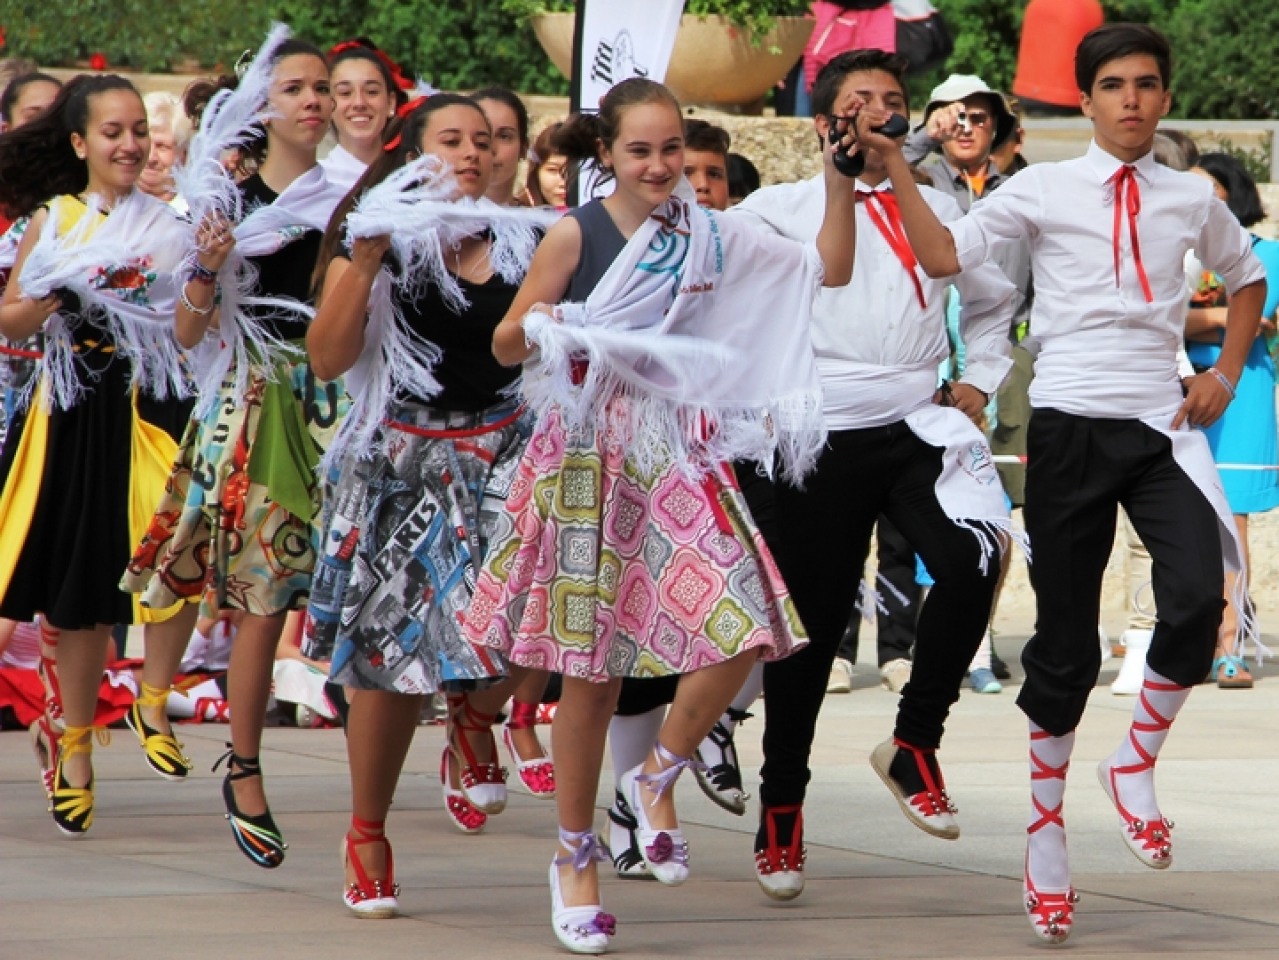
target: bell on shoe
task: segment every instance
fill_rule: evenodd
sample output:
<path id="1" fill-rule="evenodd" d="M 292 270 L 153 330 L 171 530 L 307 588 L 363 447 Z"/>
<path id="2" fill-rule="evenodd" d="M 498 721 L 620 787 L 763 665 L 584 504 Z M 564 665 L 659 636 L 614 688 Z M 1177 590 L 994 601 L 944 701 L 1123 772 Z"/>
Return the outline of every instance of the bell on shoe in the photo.
<path id="1" fill-rule="evenodd" d="M 1064 893 L 1038 891 L 1034 889 L 1027 874 L 1024 881 L 1024 893 L 1023 906 L 1035 934 L 1039 939 L 1056 944 L 1062 943 L 1068 938 L 1073 926 L 1073 911 L 1080 898 L 1073 887 Z"/>
<path id="2" fill-rule="evenodd" d="M 394 881 L 394 866 L 391 846 L 384 833 L 384 824 L 361 820 L 353 816 L 350 830 L 342 843 L 342 858 L 344 870 L 348 864 L 354 869 L 356 879 L 345 886 L 342 900 L 356 917 L 362 919 L 387 919 L 395 916 L 398 910 L 399 885 Z M 380 843 L 385 847 L 385 880 L 370 878 L 354 849 L 359 846 Z"/>
<path id="3" fill-rule="evenodd" d="M 960 830 L 954 815 L 958 812 L 948 795 L 933 751 L 915 747 L 891 737 L 872 751 L 870 763 L 897 800 L 903 812 L 911 822 L 926 832 L 943 839 L 953 840 L 959 838 Z M 921 789 L 914 792 L 899 779 L 904 775 L 911 778 L 918 776 Z M 902 764 L 914 763 L 913 771 L 899 767 L 893 772 L 899 759 Z"/>
<path id="4" fill-rule="evenodd" d="M 699 746 L 695 756 L 699 764 L 694 767 L 695 777 L 704 794 L 720 807 L 737 816 L 744 815 L 749 794 L 744 790 L 741 770 L 734 739 L 735 727 L 753 715 L 743 710 L 737 710 L 730 706 L 727 711 L 731 726 L 722 719 L 717 721 L 706 738 Z"/>
<path id="5" fill-rule="evenodd" d="M 661 883 L 669 885 L 681 885 L 689 876 L 689 846 L 680 827 L 662 829 L 654 828 L 648 818 L 648 811 L 645 804 L 646 794 L 655 802 L 665 791 L 673 786 L 676 779 L 685 767 L 698 765 L 695 759 L 677 757 L 659 743 L 654 744 L 654 751 L 664 768 L 657 774 L 643 774 L 643 762 L 622 775 L 620 786 L 637 818 L 636 837 L 650 874 Z"/>
<path id="6" fill-rule="evenodd" d="M 755 866 L 757 881 L 766 895 L 775 900 L 788 901 L 797 898 L 805 888 L 803 870 L 806 860 L 806 849 L 803 844 L 802 805 L 794 804 L 761 808 L 761 827 L 756 839 Z M 778 821 L 793 816 L 788 842 L 781 842 L 782 824 Z"/>
<path id="7" fill-rule="evenodd" d="M 1165 817 L 1160 816 L 1155 820 L 1148 820 L 1135 816 L 1119 801 L 1115 777 L 1145 768 L 1122 767 L 1113 765 L 1113 755 L 1101 761 L 1097 769 L 1098 779 L 1120 816 L 1122 827 L 1122 836 L 1127 847 L 1140 862 L 1153 869 L 1165 870 L 1172 865 L 1171 832 L 1175 824 Z"/>
<path id="8" fill-rule="evenodd" d="M 488 815 L 474 806 L 469 800 L 463 790 L 452 786 L 450 778 L 450 763 L 453 758 L 452 748 L 446 743 L 444 747 L 441 761 L 440 776 L 444 808 L 452 824 L 461 832 L 467 834 L 476 834 L 482 832 L 487 822 Z"/>
<path id="9" fill-rule="evenodd" d="M 496 741 L 491 728 L 497 716 L 481 714 L 473 708 L 465 695 L 449 696 L 449 726 L 446 744 L 453 754 L 458 764 L 461 790 L 469 803 L 481 812 L 490 815 L 501 813 L 507 804 L 506 769 L 499 764 Z M 466 735 L 471 732 L 487 734 L 492 760 L 480 763 Z"/>
<path id="10" fill-rule="evenodd" d="M 212 765 L 214 773 L 224 761 L 228 767 L 222 786 L 226 818 L 232 829 L 234 839 L 241 852 L 257 865 L 267 869 L 277 868 L 282 862 L 288 847 L 268 807 L 262 814 L 252 815 L 243 813 L 238 807 L 233 786 L 236 781 L 262 776 L 259 757 L 239 757 L 229 742 L 227 751 Z"/>
<path id="11" fill-rule="evenodd" d="M 572 853 L 554 857 L 549 868 L 548 879 L 552 900 L 552 926 L 557 939 L 569 951 L 577 954 L 596 955 L 606 952 L 616 929 L 616 918 L 604 911 L 599 903 L 571 907 L 565 906 L 559 875 L 559 867 L 571 864 L 575 872 L 581 873 L 594 861 L 603 861 L 609 859 L 608 853 L 592 831 L 573 832 L 559 829 L 560 843 Z"/>

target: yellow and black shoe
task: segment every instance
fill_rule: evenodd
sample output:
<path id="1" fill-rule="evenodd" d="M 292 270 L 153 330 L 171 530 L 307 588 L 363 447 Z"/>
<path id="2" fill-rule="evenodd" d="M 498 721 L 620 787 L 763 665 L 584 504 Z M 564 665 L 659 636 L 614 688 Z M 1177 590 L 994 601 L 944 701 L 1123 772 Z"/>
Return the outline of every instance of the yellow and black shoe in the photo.
<path id="1" fill-rule="evenodd" d="M 92 776 L 84 787 L 73 787 L 66 780 L 63 771 L 63 765 L 68 758 L 78 753 L 91 754 L 93 727 L 67 727 L 62 735 L 57 763 L 55 768 L 49 809 L 58 828 L 65 834 L 72 837 L 82 837 L 92 825 L 94 808 L 94 780 Z"/>
<path id="2" fill-rule="evenodd" d="M 140 695 L 130 707 L 125 719 L 128 726 L 138 737 L 145 753 L 147 763 L 155 773 L 166 780 L 175 781 L 185 780 L 192 767 L 191 761 L 183 754 L 183 745 L 171 734 L 162 733 L 146 723 L 142 715 L 142 708 L 163 707 L 167 702 L 169 690 L 156 688 L 143 682 Z"/>
<path id="3" fill-rule="evenodd" d="M 242 758 L 229 749 L 213 766 L 214 771 L 225 761 L 228 766 L 222 789 L 227 819 L 231 826 L 236 843 L 244 854 L 257 865 L 268 869 L 278 867 L 283 861 L 287 846 L 268 809 L 258 816 L 241 813 L 236 802 L 233 787 L 233 781 L 254 777 L 261 777 L 262 773 L 258 757 Z"/>

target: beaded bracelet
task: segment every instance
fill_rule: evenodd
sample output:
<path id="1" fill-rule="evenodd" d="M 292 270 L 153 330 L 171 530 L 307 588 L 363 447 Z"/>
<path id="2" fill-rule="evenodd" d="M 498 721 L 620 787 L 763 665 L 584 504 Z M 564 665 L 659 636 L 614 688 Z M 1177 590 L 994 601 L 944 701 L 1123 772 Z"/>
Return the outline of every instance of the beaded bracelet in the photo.
<path id="1" fill-rule="evenodd" d="M 206 307 L 202 308 L 198 307 L 191 302 L 187 294 L 185 283 L 180 289 L 180 304 L 195 316 L 206 316 L 213 312 L 216 304 L 216 299 Z"/>
<path id="2" fill-rule="evenodd" d="M 198 260 L 193 259 L 189 262 L 188 281 L 206 285 L 212 285 L 216 280 L 217 273 L 203 266 Z"/>
<path id="3" fill-rule="evenodd" d="M 1214 366 L 1209 368 L 1208 372 L 1212 374 L 1227 390 L 1232 400 L 1236 397 L 1236 388 L 1224 374 Z"/>

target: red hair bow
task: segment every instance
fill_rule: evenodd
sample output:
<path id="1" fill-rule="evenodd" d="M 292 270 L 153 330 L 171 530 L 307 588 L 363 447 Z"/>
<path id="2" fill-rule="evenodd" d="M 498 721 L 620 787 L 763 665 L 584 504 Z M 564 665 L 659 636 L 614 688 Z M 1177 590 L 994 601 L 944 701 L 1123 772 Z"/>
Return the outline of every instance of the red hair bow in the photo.
<path id="1" fill-rule="evenodd" d="M 364 49 L 374 54 L 389 71 L 397 87 L 405 91 L 413 89 L 414 85 L 413 80 L 405 76 L 400 66 L 370 41 L 361 38 L 344 41 L 331 48 L 328 55 L 330 61 L 344 51 L 355 49 Z"/>
<path id="2" fill-rule="evenodd" d="M 408 116 L 428 102 L 429 96 L 421 95 L 409 101 L 397 109 L 396 115 L 402 122 L 406 120 Z M 400 146 L 401 142 L 400 132 L 382 147 L 385 152 L 392 152 Z"/>

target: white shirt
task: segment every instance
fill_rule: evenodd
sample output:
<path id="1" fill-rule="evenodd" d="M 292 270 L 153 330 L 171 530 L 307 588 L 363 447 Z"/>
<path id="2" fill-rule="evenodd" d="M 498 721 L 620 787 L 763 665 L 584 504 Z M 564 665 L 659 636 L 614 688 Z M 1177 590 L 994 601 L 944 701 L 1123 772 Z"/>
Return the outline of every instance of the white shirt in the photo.
<path id="1" fill-rule="evenodd" d="M 346 191 L 350 190 L 367 169 L 367 165 L 361 161 L 340 145 L 336 145 L 319 163 L 324 169 L 327 180 Z"/>
<path id="2" fill-rule="evenodd" d="M 951 354 L 945 323 L 946 289 L 953 283 L 959 287 L 962 306 L 962 331 L 967 350 L 967 368 L 961 380 L 991 395 L 997 390 L 1011 367 L 1008 333 L 1017 291 L 993 262 L 981 264 L 953 279 L 935 280 L 916 267 L 927 307 L 921 308 L 913 281 L 866 211 L 867 203 L 859 203 L 856 214 L 857 238 L 852 282 L 840 288 L 821 288 L 813 307 L 810 330 L 823 385 L 824 411 L 830 429 L 841 430 L 881 426 L 899 421 L 930 401 L 938 383 L 937 368 Z M 809 180 L 757 190 L 728 214 L 748 219 L 786 237 L 806 242 L 816 240 L 826 207 L 822 175 Z M 956 201 L 931 188 L 921 187 L 928 204 L 943 222 L 958 220 L 963 214 Z M 873 191 L 859 182 L 859 192 Z"/>
<path id="3" fill-rule="evenodd" d="M 1180 405 L 1181 391 L 1176 359 L 1183 336 L 1187 298 L 1184 262 L 1187 251 L 1196 250 L 1204 264 L 1222 277 L 1230 293 L 1265 277 L 1264 269 L 1252 252 L 1249 237 L 1223 202 L 1215 198 L 1208 179 L 1163 167 L 1149 153 L 1134 163 L 1140 196 L 1137 230 L 1142 261 L 1153 297 L 1148 304 L 1137 271 L 1126 212 L 1121 216 L 1119 286 L 1114 265 L 1114 187 L 1108 182 L 1123 164 L 1093 142 L 1083 157 L 1065 162 L 1034 164 L 1011 178 L 962 219 L 949 224 L 962 272 L 985 266 L 996 243 L 1029 239 L 1036 292 L 1027 347 L 1039 351 L 1029 397 L 1034 408 L 1049 407 L 1080 416 L 1141 419 Z"/>

